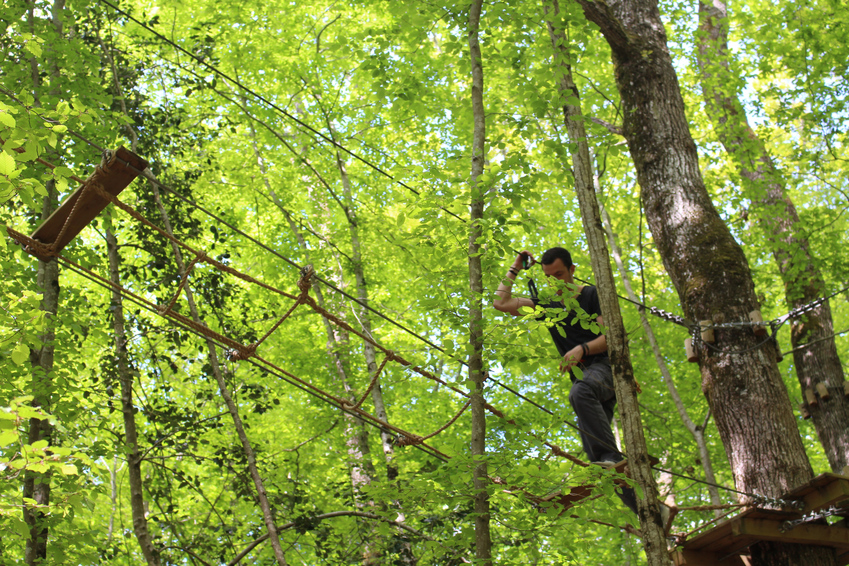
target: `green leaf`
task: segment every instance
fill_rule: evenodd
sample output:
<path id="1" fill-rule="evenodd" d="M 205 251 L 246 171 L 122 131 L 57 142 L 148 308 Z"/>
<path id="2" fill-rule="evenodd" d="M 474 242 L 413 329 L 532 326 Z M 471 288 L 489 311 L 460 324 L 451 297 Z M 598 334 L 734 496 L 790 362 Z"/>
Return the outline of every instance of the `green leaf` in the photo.
<path id="1" fill-rule="evenodd" d="M 25 48 L 32 54 L 37 57 L 40 57 L 42 54 L 42 50 L 41 46 L 37 43 L 33 41 L 26 42 Z"/>
<path id="2" fill-rule="evenodd" d="M 15 161 L 14 157 L 4 150 L 0 154 L 0 175 L 11 175 L 15 170 Z"/>
<path id="3" fill-rule="evenodd" d="M 5 432 L 0 433 L 0 446 L 6 446 L 16 442 L 20 439 L 16 430 L 3 431 Z"/>
<path id="4" fill-rule="evenodd" d="M 0 112 L 0 123 L 10 128 L 14 128 L 16 126 L 16 122 L 14 118 L 7 112 Z"/>
<path id="5" fill-rule="evenodd" d="M 75 465 L 71 464 L 61 465 L 60 469 L 61 473 L 65 475 L 77 475 L 78 471 Z"/>
<path id="6" fill-rule="evenodd" d="M 16 365 L 21 365 L 28 359 L 29 355 L 29 348 L 22 343 L 16 345 L 11 354 L 12 360 Z"/>

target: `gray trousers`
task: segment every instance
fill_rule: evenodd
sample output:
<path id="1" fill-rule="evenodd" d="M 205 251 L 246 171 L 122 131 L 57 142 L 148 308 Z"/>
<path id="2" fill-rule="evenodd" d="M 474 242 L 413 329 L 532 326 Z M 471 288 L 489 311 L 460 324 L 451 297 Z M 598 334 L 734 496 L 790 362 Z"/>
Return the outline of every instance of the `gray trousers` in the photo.
<path id="1" fill-rule="evenodd" d="M 591 462 L 618 462 L 623 459 L 622 453 L 617 449 L 615 439 L 611 427 L 616 401 L 611 367 L 608 360 L 604 359 L 594 363 L 583 370 L 583 379 L 574 381 L 569 394 L 569 401 L 577 416 L 577 422 L 584 451 Z M 624 488 L 616 491 L 626 506 L 636 513 L 636 500 L 634 490 L 630 488 Z"/>

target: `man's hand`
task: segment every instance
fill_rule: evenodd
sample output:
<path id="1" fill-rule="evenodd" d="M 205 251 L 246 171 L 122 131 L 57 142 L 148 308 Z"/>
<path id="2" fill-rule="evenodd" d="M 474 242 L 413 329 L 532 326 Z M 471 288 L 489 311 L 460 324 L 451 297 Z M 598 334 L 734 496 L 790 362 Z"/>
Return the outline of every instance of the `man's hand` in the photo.
<path id="1" fill-rule="evenodd" d="M 566 353 L 560 363 L 560 369 L 561 373 L 567 372 L 575 365 L 581 361 L 583 357 L 583 349 L 580 345 L 573 348 Z"/>
<path id="2" fill-rule="evenodd" d="M 518 272 L 524 268 L 524 263 L 527 262 L 527 268 L 529 269 L 536 263 L 537 263 L 532 253 L 527 250 L 520 252 L 514 261 L 512 267 L 510 268 Z"/>

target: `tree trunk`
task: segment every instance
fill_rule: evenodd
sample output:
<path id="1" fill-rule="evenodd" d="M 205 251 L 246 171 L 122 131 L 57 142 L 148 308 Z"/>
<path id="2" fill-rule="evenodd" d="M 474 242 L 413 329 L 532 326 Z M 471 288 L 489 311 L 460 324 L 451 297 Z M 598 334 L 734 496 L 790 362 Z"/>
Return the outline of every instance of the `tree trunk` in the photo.
<path id="1" fill-rule="evenodd" d="M 485 110 L 483 100 L 483 80 L 482 57 L 478 34 L 482 8 L 482 0 L 473 0 L 469 14 L 468 38 L 472 73 L 472 83 L 471 94 L 474 124 L 472 145 L 470 225 L 468 257 L 470 289 L 469 306 L 469 341 L 470 353 L 468 365 L 469 376 L 474 385 L 471 397 L 472 422 L 471 453 L 476 462 L 473 474 L 475 520 L 475 538 L 476 560 L 483 565 L 492 565 L 491 552 L 490 517 L 487 468 L 484 458 L 486 454 L 486 412 L 483 394 L 486 375 L 484 371 L 483 350 L 483 309 L 482 305 L 483 287 L 481 257 L 483 250 L 480 240 L 482 233 L 481 223 L 484 216 L 484 186 L 478 183 L 479 177 L 483 174 L 485 158 Z"/>
<path id="2" fill-rule="evenodd" d="M 752 209 L 764 231 L 785 285 L 785 300 L 789 311 L 825 296 L 826 288 L 792 200 L 786 193 L 783 175 L 776 168 L 766 147 L 749 125 L 744 109 L 733 86 L 738 80 L 731 73 L 728 60 L 728 22 L 725 3 L 716 0 L 709 5 L 699 1 L 700 28 L 698 35 L 698 58 L 703 92 L 709 116 L 723 146 L 734 162 L 752 197 Z M 816 391 L 817 383 L 824 384 L 831 396 L 808 408 L 832 470 L 838 474 L 849 462 L 849 398 L 842 394 L 844 374 L 835 344 L 830 302 L 826 301 L 802 317 L 791 319 L 791 336 L 794 364 L 804 400 L 806 388 Z"/>
<path id="3" fill-rule="evenodd" d="M 702 425 L 696 425 L 690 417 L 671 376 L 669 369 L 663 356 L 645 311 L 641 309 L 640 314 L 641 323 L 651 347 L 663 380 L 684 425 L 693 437 L 698 449 L 707 484 L 708 493 L 711 499 L 711 504 L 718 506 L 722 503 L 717 486 L 710 454 L 704 436 L 704 429 Z M 620 273 L 624 287 L 629 298 L 633 301 L 638 301 L 632 288 L 626 268 L 622 259 L 622 255 L 617 243 L 617 238 L 613 230 L 610 218 L 605 208 L 600 205 L 602 217 L 614 260 Z M 713 514 L 718 517 L 722 514 L 722 510 L 716 509 Z"/>
<path id="4" fill-rule="evenodd" d="M 33 373 L 32 387 L 33 405 L 50 412 L 52 408 L 53 394 L 52 372 L 54 361 L 55 318 L 58 312 L 59 294 L 59 270 L 58 263 L 55 259 L 50 261 L 39 260 L 37 275 L 37 285 L 42 291 L 41 309 L 45 314 L 45 333 L 39 336 L 41 347 L 37 350 L 31 350 L 30 357 Z M 24 520 L 29 529 L 29 535 L 26 541 L 24 558 L 26 565 L 42 564 L 46 559 L 49 530 L 47 525 L 48 513 L 40 510 L 49 508 L 51 491 L 50 472 L 38 475 L 26 471 L 24 478 L 22 498 L 35 501 L 37 509 L 31 509 L 27 503 L 22 506 Z M 47 419 L 30 418 L 27 443 L 32 444 L 39 441 L 46 441 L 49 445 L 53 440 L 54 428 Z M 41 222 L 45 221 L 58 206 L 58 194 L 55 183 L 52 179 L 45 183 L 46 193 L 43 199 Z M 51 81 L 51 95 L 56 96 L 60 94 L 61 75 L 56 56 L 47 58 Z M 42 84 L 36 57 L 29 57 L 32 85 L 32 91 L 36 106 L 40 106 L 39 90 Z M 64 0 L 54 0 L 51 12 L 51 22 L 58 38 L 63 35 L 63 24 L 60 16 L 65 4 Z M 31 32 L 35 32 L 35 3 L 28 5 L 27 17 Z"/>
<path id="5" fill-rule="evenodd" d="M 363 488 L 372 483 L 375 476 L 375 470 L 371 458 L 367 427 L 361 419 L 349 413 L 344 413 L 346 442 L 351 470 L 352 487 L 354 491 L 355 500 L 358 507 L 371 506 L 371 502 L 364 503 L 360 497 Z M 355 404 L 357 396 L 350 386 L 345 361 L 342 353 L 347 347 L 348 338 L 344 331 L 333 326 L 326 318 L 322 317 L 327 339 L 326 348 L 338 380 L 340 394 Z M 291 215 L 269 182 L 265 160 L 260 153 L 256 138 L 256 131 L 251 120 L 250 125 L 252 147 L 265 187 L 272 201 L 282 213 L 305 255 L 308 264 L 312 264 L 310 249 Z M 326 309 L 325 299 L 318 280 L 312 279 L 312 290 L 320 307 Z M 270 131 L 282 141 L 282 137 L 269 128 Z M 247 113 L 247 106 L 243 98 L 243 108 Z"/>
<path id="6" fill-rule="evenodd" d="M 106 238 L 110 280 L 116 287 L 112 290 L 111 308 L 115 345 L 115 361 L 121 389 L 121 402 L 125 433 L 125 443 L 127 451 L 127 459 L 133 529 L 144 557 L 149 566 L 159 566 L 160 562 L 159 553 L 152 543 L 145 512 L 141 466 L 142 459 L 138 443 L 138 437 L 135 420 L 135 409 L 133 401 L 133 374 L 128 355 L 122 295 L 117 289 L 121 287 L 120 272 L 120 258 L 116 239 L 111 229 L 106 231 Z"/>
<path id="7" fill-rule="evenodd" d="M 641 527 L 644 550 L 649 564 L 653 566 L 665 566 L 671 562 L 666 547 L 664 530 L 656 488 L 643 430 L 633 369 L 631 364 L 626 332 L 622 320 L 593 181 L 593 169 L 579 102 L 564 104 L 564 120 L 572 147 L 572 163 L 581 215 L 598 292 L 613 373 L 615 393 L 628 455 L 630 475 L 646 498 L 637 497 L 637 509 Z M 559 4 L 557 0 L 551 0 L 550 18 L 547 23 L 555 59 L 555 72 L 561 97 L 566 100 L 579 99 L 579 92 L 573 80 L 569 63 L 569 44 L 562 29 L 556 29 L 552 21 L 559 21 Z"/>
<path id="8" fill-rule="evenodd" d="M 133 529 L 145 559 L 149 566 L 159 566 L 160 562 L 159 552 L 153 545 L 148 528 L 141 467 L 141 454 L 139 450 L 133 399 L 133 372 L 129 361 L 123 305 L 123 297 L 117 289 L 121 288 L 120 267 L 121 258 L 119 254 L 117 240 L 110 227 L 106 232 L 106 239 L 110 281 L 115 285 L 112 292 L 111 308 L 115 346 L 115 359 L 121 391 L 121 402 L 127 452 L 127 459 Z M 124 115 L 129 117 L 112 52 L 100 38 L 97 30 L 99 43 L 109 65 L 113 81 L 113 90 L 120 103 Z M 126 123 L 125 128 L 131 139 L 131 151 L 136 152 L 138 143 L 138 136 L 130 125 Z M 110 516 L 110 534 L 112 518 Z"/>
<path id="9" fill-rule="evenodd" d="M 712 204 L 699 171 L 697 151 L 689 130 L 677 79 L 667 47 L 665 29 L 654 0 L 595 2 L 579 0 L 587 19 L 598 25 L 611 48 L 617 86 L 622 99 L 625 135 L 645 199 L 647 219 L 662 259 L 678 292 L 685 314 L 690 320 L 743 321 L 759 307 L 746 258 Z M 774 347 L 761 345 L 750 330 L 720 329 L 714 333 L 719 353 L 701 348 L 700 365 L 703 388 L 727 453 L 738 490 L 775 498 L 813 478 L 792 412 L 789 397 L 779 374 Z M 754 546 L 755 565 L 803 564 L 812 565 L 835 565 L 834 550 L 817 547 L 763 542 Z"/>
<path id="10" fill-rule="evenodd" d="M 281 566 L 286 566 L 287 562 L 283 553 L 275 523 L 275 517 L 270 507 L 264 483 L 257 467 L 255 454 L 247 435 L 238 408 L 228 388 L 219 362 L 215 345 L 210 339 L 206 339 L 207 349 L 210 365 L 223 399 L 230 413 L 244 453 L 246 457 L 249 473 L 253 481 L 263 517 L 277 563 Z M 160 198 L 157 182 L 153 179 L 149 179 L 156 204 L 162 218 L 165 230 L 170 235 L 174 234 L 166 211 Z M 203 324 L 193 297 L 190 287 L 187 283 L 183 290 L 185 294 L 192 318 L 196 323 Z M 189 278 L 179 247 L 172 241 L 172 247 L 181 277 Z M 145 174 L 153 176 L 147 169 Z"/>
<path id="11" fill-rule="evenodd" d="M 45 332 L 38 337 L 42 347 L 30 350 L 30 360 L 32 367 L 32 405 L 51 413 L 53 396 L 52 372 L 54 363 L 55 318 L 58 312 L 59 292 L 59 276 L 58 261 L 38 261 L 37 284 L 42 291 L 42 298 L 40 308 L 45 314 Z M 25 472 L 22 498 L 34 500 L 37 507 L 32 509 L 26 502 L 22 507 L 24 520 L 29 530 L 29 535 L 26 540 L 24 561 L 29 566 L 43 564 L 47 556 L 47 541 L 49 532 L 47 524 L 49 514 L 39 509 L 47 509 L 50 504 L 51 485 L 49 473 L 39 474 Z M 27 441 L 30 445 L 39 441 L 46 441 L 49 445 L 53 440 L 54 428 L 47 419 L 30 418 Z M 46 182 L 47 195 L 43 198 L 42 222 L 48 218 L 58 205 L 58 196 L 53 179 Z"/>

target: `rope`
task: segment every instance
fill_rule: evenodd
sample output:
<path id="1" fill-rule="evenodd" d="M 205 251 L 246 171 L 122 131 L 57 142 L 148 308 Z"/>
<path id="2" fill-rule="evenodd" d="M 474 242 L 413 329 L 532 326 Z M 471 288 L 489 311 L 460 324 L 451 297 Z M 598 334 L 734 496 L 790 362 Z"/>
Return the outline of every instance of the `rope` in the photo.
<path id="1" fill-rule="evenodd" d="M 85 277 L 107 288 L 113 289 L 150 312 L 171 320 L 181 326 L 203 338 L 209 338 L 220 346 L 236 349 L 244 348 L 240 344 L 224 336 L 213 331 L 201 324 L 196 323 L 191 319 L 172 312 L 165 314 L 157 306 L 123 287 L 114 283 L 79 265 L 60 254 L 57 258 L 64 264 Z M 342 399 L 331 394 L 312 384 L 301 379 L 259 356 L 254 356 L 248 361 L 267 371 L 270 370 L 277 375 L 285 378 L 288 382 L 350 414 L 358 417 L 382 430 L 389 430 L 406 438 L 420 438 L 413 434 L 380 419 L 361 409 L 354 409 L 345 406 Z M 419 442 L 431 455 L 435 455 L 444 461 L 451 458 L 432 447 Z"/>
<path id="2" fill-rule="evenodd" d="M 362 395 L 360 399 L 353 405 L 350 406 L 353 408 L 358 408 L 365 400 L 371 392 L 377 382 L 379 376 L 382 371 L 387 363 L 391 358 L 388 354 L 383 360 L 379 367 L 376 370 L 368 386 L 365 391 Z"/>
<path id="3" fill-rule="evenodd" d="M 186 268 L 185 273 L 182 275 L 180 283 L 174 295 L 171 300 L 168 304 L 164 309 L 164 311 L 171 311 L 173 307 L 178 299 L 184 287 L 187 282 L 189 273 L 190 273 L 198 261 L 200 261 L 200 256 L 196 255 Z"/>
<path id="4" fill-rule="evenodd" d="M 100 167 L 97 167 L 94 173 L 86 181 L 82 186 L 69 214 L 66 218 L 59 233 L 52 244 L 54 252 L 57 248 L 59 243 L 63 238 L 69 228 L 71 220 L 73 217 L 85 195 L 88 191 L 102 189 L 101 185 L 99 183 L 95 184 L 94 177 L 97 176 L 100 171 Z"/>
<path id="5" fill-rule="evenodd" d="M 424 441 L 433 437 L 450 427 L 465 411 L 471 405 L 471 398 L 463 406 L 447 423 L 432 433 L 424 437 L 417 437 L 413 438 L 407 437 L 400 438 L 395 442 L 400 446 L 405 446 L 419 444 L 423 443 Z"/>
<path id="6" fill-rule="evenodd" d="M 176 192 L 172 189 L 140 171 L 131 164 L 121 160 L 124 165 L 136 171 L 138 175 L 145 176 L 149 181 L 186 203 L 200 210 L 218 222 L 294 267 L 300 270 L 304 269 L 288 258 L 247 234 L 205 208 Z M 436 350 L 447 355 L 444 349 L 398 322 L 335 286 L 331 283 L 315 275 L 315 279 L 331 289 L 394 325 Z M 552 411 L 518 392 L 492 377 L 487 377 L 495 384 L 550 415 L 555 415 Z M 255 350 L 248 346 L 242 346 L 241 349 L 232 349 L 226 353 L 230 359 L 236 361 L 250 358 Z M 103 153 L 102 148 L 70 128 L 68 132 Z M 24 103 L 0 87 L 2 92 L 24 107 Z M 583 432 L 578 426 L 567 420 L 562 421 L 576 431 Z M 464 393 L 431 376 L 434 380 L 447 386 L 458 393 Z M 51 163 L 38 159 L 48 167 L 55 168 Z M 453 358 L 462 365 L 468 365 L 465 361 Z M 209 263 L 221 265 L 211 259 Z M 151 226 L 158 231 L 162 232 L 157 226 Z M 71 178 L 81 182 L 76 176 Z M 48 250 L 44 255 L 52 255 Z M 186 244 L 179 243 L 182 247 Z M 143 219 L 146 224 L 150 224 Z"/>
<path id="7" fill-rule="evenodd" d="M 196 255 L 196 261 L 204 261 L 227 273 L 271 291 L 296 300 L 296 304 L 289 311 L 261 340 L 266 339 L 294 309 L 301 301 L 301 297 L 296 297 L 255 279 L 206 256 L 180 241 L 150 222 L 131 207 L 123 203 L 119 199 L 108 193 L 99 184 L 90 184 L 91 189 L 126 212 L 132 217 L 159 233 L 177 245 Z M 421 369 L 379 345 L 375 341 L 354 329 L 348 324 L 319 307 L 312 298 L 302 292 L 303 302 L 307 303 L 315 310 L 339 326 L 346 329 L 374 345 L 387 354 L 387 360 L 391 358 L 412 369 L 421 375 L 442 384 L 456 392 L 468 398 L 468 394 L 448 384 L 425 370 Z M 206 337 L 230 346 L 237 351 L 238 359 L 246 359 L 255 355 L 256 345 L 245 346 L 213 331 L 208 328 L 172 311 L 168 307 L 163 315 L 174 320 Z M 820 298 L 805 305 L 798 307 L 783 317 L 774 321 L 781 323 L 792 317 L 799 316 L 809 311 L 830 298 L 848 289 L 847 287 L 827 297 Z M 49 247 L 27 237 L 7 227 L 8 233 L 28 249 L 44 251 L 49 251 Z M 681 318 L 653 307 L 648 307 L 634 301 L 620 297 L 643 308 L 647 308 L 651 313 L 676 323 L 688 326 L 693 324 Z M 66 262 L 73 265 L 78 269 L 86 272 L 92 277 L 102 280 L 108 287 L 117 288 L 111 282 L 76 264 L 58 254 L 52 252 L 44 255 L 58 256 Z M 750 496 L 756 501 L 767 502 L 782 501 L 780 500 L 770 500 L 761 496 L 746 493 L 722 486 L 716 486 L 721 488 Z M 125 290 L 126 294 L 133 295 L 134 299 L 150 307 L 153 312 L 159 312 L 159 308 L 148 301 Z M 577 463 L 586 464 L 558 448 L 559 454 L 572 459 Z M 327 395 L 339 404 L 341 409 L 350 404 L 328 394 Z M 411 440 L 417 438 L 416 436 L 397 429 L 398 433 Z M 391 426 L 375 417 L 379 424 Z M 567 424 L 580 431 L 578 427 L 566 421 Z M 492 413 L 503 418 L 503 412 Z M 358 413 L 363 412 L 358 408 L 351 409 Z M 491 412 L 496 411 L 493 407 L 487 406 Z M 681 475 L 668 472 L 681 477 L 687 477 Z M 433 346 L 437 349 L 444 352 L 443 349 Z M 696 481 L 701 481 L 694 478 L 687 478 Z M 756 323 L 748 323 L 750 327 Z M 277 369 L 281 372 L 287 374 L 283 370 Z M 292 379 L 298 379 L 288 374 Z M 307 382 L 300 382 L 308 386 Z M 177 194 L 169 189 L 172 194 Z M 460 415 L 458 414 L 452 422 Z M 746 323 L 736 323 L 741 325 Z M 504 385 L 496 381 L 500 385 Z"/>

